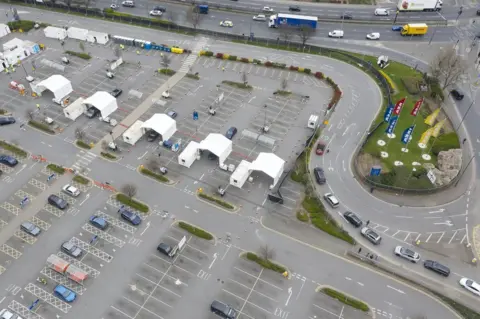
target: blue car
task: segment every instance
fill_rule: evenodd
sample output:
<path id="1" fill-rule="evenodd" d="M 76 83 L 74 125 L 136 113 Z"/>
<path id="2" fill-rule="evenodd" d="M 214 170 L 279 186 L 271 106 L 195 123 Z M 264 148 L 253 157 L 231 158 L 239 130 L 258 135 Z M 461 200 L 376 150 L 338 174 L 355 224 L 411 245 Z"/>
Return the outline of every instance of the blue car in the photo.
<path id="1" fill-rule="evenodd" d="M 395 25 L 397 26 L 392 26 L 392 31 L 401 31 L 402 27 L 403 26 Z"/>
<path id="2" fill-rule="evenodd" d="M 0 155 L 0 163 L 10 167 L 13 167 L 17 165 L 18 163 L 17 159 L 11 156 L 7 155 Z"/>
<path id="3" fill-rule="evenodd" d="M 169 140 L 164 140 L 163 142 L 163 146 L 168 149 L 171 149 L 173 145 L 173 144 L 174 143 Z"/>
<path id="4" fill-rule="evenodd" d="M 54 292 L 55 296 L 68 303 L 69 303 L 73 302 L 76 298 L 76 293 L 72 291 L 66 287 L 62 285 L 59 285 L 55 287 Z"/>
<path id="5" fill-rule="evenodd" d="M 121 215 L 122 218 L 130 223 L 130 224 L 135 225 L 135 226 L 140 224 L 142 220 L 141 220 L 140 216 L 130 211 L 123 207 L 121 207 L 118 211 Z"/>
<path id="6" fill-rule="evenodd" d="M 90 217 L 89 222 L 94 226 L 99 229 L 104 230 L 108 227 L 108 223 L 104 218 L 94 215 Z"/>

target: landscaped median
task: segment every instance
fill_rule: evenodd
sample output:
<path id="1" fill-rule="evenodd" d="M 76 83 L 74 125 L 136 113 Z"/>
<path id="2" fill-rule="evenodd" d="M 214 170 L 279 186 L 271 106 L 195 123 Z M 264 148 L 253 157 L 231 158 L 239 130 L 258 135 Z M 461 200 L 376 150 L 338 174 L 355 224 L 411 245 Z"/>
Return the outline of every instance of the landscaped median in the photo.
<path id="1" fill-rule="evenodd" d="M 247 253 L 242 253 L 242 257 L 246 258 L 246 259 L 254 262 L 267 269 L 283 274 L 287 272 L 287 268 L 283 266 L 264 258 L 263 258 L 252 252 L 245 252 Z"/>
<path id="2" fill-rule="evenodd" d="M 197 191 L 197 196 L 198 198 L 214 205 L 219 206 L 219 207 L 227 210 L 233 212 L 237 210 L 237 207 L 230 203 L 222 200 L 214 196 L 206 194 L 202 189 L 201 189 Z"/>
<path id="3" fill-rule="evenodd" d="M 70 51 L 68 50 L 64 52 L 66 53 L 66 54 L 78 57 L 85 60 L 89 60 L 91 59 L 91 55 L 88 53 L 82 52 Z"/>
<path id="4" fill-rule="evenodd" d="M 28 153 L 22 149 L 12 144 L 5 141 L 0 141 L 0 147 L 12 153 L 16 156 L 23 158 L 26 158 L 28 155 Z"/>
<path id="5" fill-rule="evenodd" d="M 85 185 L 85 186 L 90 184 L 91 182 L 91 180 L 81 175 L 75 175 L 73 179 L 73 181 L 80 184 Z"/>
<path id="6" fill-rule="evenodd" d="M 223 80 L 222 83 L 227 85 L 241 89 L 250 90 L 254 88 L 250 85 L 246 83 L 237 82 L 233 81 Z"/>
<path id="7" fill-rule="evenodd" d="M 76 140 L 75 144 L 77 144 L 75 145 L 81 148 L 86 149 L 88 150 L 92 148 L 91 145 L 82 140 Z"/>
<path id="8" fill-rule="evenodd" d="M 167 184 L 171 184 L 175 183 L 173 182 L 165 176 L 161 174 L 154 173 L 154 172 L 146 168 L 142 165 L 140 165 L 138 171 L 142 174 L 156 181 Z"/>
<path id="9" fill-rule="evenodd" d="M 122 193 L 118 193 L 115 195 L 115 199 L 119 201 L 119 202 L 136 210 L 143 213 L 149 213 L 149 206 L 128 196 Z"/>
<path id="10" fill-rule="evenodd" d="M 52 135 L 53 135 L 56 133 L 53 129 L 52 130 L 48 124 L 33 120 L 29 120 L 28 123 L 28 125 L 45 133 Z"/>
<path id="11" fill-rule="evenodd" d="M 102 152 L 100 153 L 102 157 L 108 160 L 113 161 L 117 160 L 117 157 L 114 155 L 108 152 Z"/>
<path id="12" fill-rule="evenodd" d="M 202 229 L 182 221 L 178 221 L 178 227 L 185 230 L 191 234 L 200 238 L 207 240 L 211 240 L 215 237 L 212 234 Z"/>
<path id="13" fill-rule="evenodd" d="M 46 168 L 60 175 L 63 175 L 65 173 L 66 169 L 63 167 L 59 165 L 53 164 L 48 164 Z"/>
<path id="14" fill-rule="evenodd" d="M 351 297 L 341 292 L 328 287 L 320 287 L 315 291 L 323 293 L 349 306 L 362 311 L 366 312 L 370 311 L 370 307 L 364 302 L 357 299 Z"/>

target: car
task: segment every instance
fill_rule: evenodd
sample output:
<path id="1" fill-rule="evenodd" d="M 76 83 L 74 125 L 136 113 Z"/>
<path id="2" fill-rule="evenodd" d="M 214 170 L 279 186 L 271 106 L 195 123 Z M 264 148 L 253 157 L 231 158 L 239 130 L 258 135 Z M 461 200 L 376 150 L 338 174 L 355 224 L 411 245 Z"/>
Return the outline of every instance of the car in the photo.
<path id="1" fill-rule="evenodd" d="M 476 15 L 479 16 L 480 16 L 480 9 L 476 11 Z"/>
<path id="2" fill-rule="evenodd" d="M 82 249 L 81 249 L 72 243 L 68 241 L 66 242 L 64 242 L 61 246 L 61 250 L 70 256 L 76 258 L 80 257 L 84 254 L 83 253 Z"/>
<path id="3" fill-rule="evenodd" d="M 274 12 L 274 9 L 270 7 L 266 6 L 264 6 L 262 10 L 263 12 L 267 12 L 269 13 Z"/>
<path id="4" fill-rule="evenodd" d="M 111 4 L 110 7 L 110 9 L 114 10 L 118 10 L 119 6 L 116 4 Z"/>
<path id="5" fill-rule="evenodd" d="M 450 269 L 447 267 L 443 265 L 438 262 L 431 260 L 425 260 L 424 263 L 424 267 L 446 277 L 448 277 L 450 273 Z"/>
<path id="6" fill-rule="evenodd" d="M 464 96 L 464 94 L 463 94 L 459 91 L 455 89 L 452 89 L 454 90 L 450 90 L 452 91 L 450 92 L 453 97 L 458 101 L 459 101 L 463 100 Z"/>
<path id="7" fill-rule="evenodd" d="M 150 16 L 162 16 L 163 12 L 159 10 L 151 10 L 149 13 Z"/>
<path id="8" fill-rule="evenodd" d="M 235 319 L 237 315 L 237 313 L 234 309 L 234 308 L 229 305 L 219 301 L 215 300 L 211 303 L 211 304 L 210 308 L 211 312 L 225 319 Z"/>
<path id="9" fill-rule="evenodd" d="M 328 33 L 328 35 L 329 37 L 334 38 L 343 38 L 344 34 L 344 31 L 342 30 L 334 30 Z"/>
<path id="10" fill-rule="evenodd" d="M 294 12 L 300 12 L 301 10 L 299 6 L 289 6 L 289 11 Z"/>
<path id="11" fill-rule="evenodd" d="M 163 243 L 160 243 L 157 247 L 157 251 L 158 251 L 165 255 L 169 257 L 173 257 L 173 248 L 167 244 Z"/>
<path id="12" fill-rule="evenodd" d="M 80 190 L 73 186 L 69 184 L 66 184 L 62 189 L 63 192 L 68 195 L 72 197 L 78 197 L 80 194 Z"/>
<path id="13" fill-rule="evenodd" d="M 22 319 L 22 318 L 13 313 L 6 309 L 2 309 L 0 312 L 0 319 Z"/>
<path id="14" fill-rule="evenodd" d="M 389 16 L 389 10 L 387 9 L 380 8 L 376 8 L 374 12 L 374 15 L 377 16 Z"/>
<path id="15" fill-rule="evenodd" d="M 0 164 L 3 164 L 9 167 L 14 167 L 18 164 L 18 160 L 12 156 L 6 155 L 0 155 Z"/>
<path id="16" fill-rule="evenodd" d="M 153 10 L 158 11 L 160 11 L 164 13 L 167 11 L 166 7 L 160 6 L 156 5 L 158 6 L 154 6 L 153 9 Z"/>
<path id="17" fill-rule="evenodd" d="M 370 33 L 366 35 L 366 38 L 370 40 L 379 40 L 380 38 L 380 33 L 374 32 L 372 33 Z"/>
<path id="18" fill-rule="evenodd" d="M 339 206 L 339 202 L 337 198 L 331 193 L 327 193 L 323 196 L 325 201 L 333 208 L 335 208 Z"/>
<path id="19" fill-rule="evenodd" d="M 395 247 L 394 252 L 396 256 L 404 258 L 414 263 L 417 263 L 420 259 L 420 254 L 417 253 L 412 250 L 402 246 L 396 246 L 396 249 Z"/>
<path id="20" fill-rule="evenodd" d="M 73 302 L 76 298 L 76 293 L 71 290 L 68 288 L 62 285 L 57 285 L 54 289 L 54 295 L 66 302 L 69 303 Z"/>
<path id="21" fill-rule="evenodd" d="M 265 15 L 263 14 L 260 14 L 253 16 L 253 20 L 258 21 L 266 21 L 267 19 Z"/>
<path id="22" fill-rule="evenodd" d="M 353 17 L 352 14 L 348 13 L 342 13 L 344 14 L 340 15 L 340 19 L 346 20 L 350 20 L 354 18 Z"/>
<path id="23" fill-rule="evenodd" d="M 380 244 L 382 237 L 379 235 L 372 229 L 368 227 L 363 227 L 361 230 L 361 235 L 371 242 L 372 243 L 376 245 Z"/>
<path id="24" fill-rule="evenodd" d="M 174 111 L 171 111 L 167 112 L 167 115 L 173 119 L 175 119 L 178 115 L 178 113 Z"/>
<path id="25" fill-rule="evenodd" d="M 61 210 L 62 210 L 66 209 L 69 205 L 67 201 L 60 197 L 54 194 L 52 194 L 47 199 L 49 204 Z"/>
<path id="26" fill-rule="evenodd" d="M 139 215 L 136 214 L 123 207 L 120 207 L 120 209 L 118 211 L 123 219 L 135 226 L 139 225 L 141 222 L 142 221 Z"/>
<path id="27" fill-rule="evenodd" d="M 363 223 L 361 219 L 354 213 L 350 211 L 348 211 L 343 214 L 343 215 L 346 220 L 356 228 L 360 227 Z"/>
<path id="28" fill-rule="evenodd" d="M 152 142 L 156 140 L 160 135 L 159 133 L 158 133 L 154 130 L 149 130 L 147 134 L 147 140 L 148 142 Z"/>
<path id="29" fill-rule="evenodd" d="M 121 89 L 115 88 L 117 89 L 113 89 L 110 93 L 112 96 L 116 98 L 121 95 L 123 91 Z"/>
<path id="30" fill-rule="evenodd" d="M 228 139 L 232 140 L 234 136 L 235 136 L 237 132 L 237 128 L 235 127 L 230 127 L 227 131 L 225 135 Z"/>
<path id="31" fill-rule="evenodd" d="M 326 146 L 324 143 L 320 142 L 319 141 L 316 147 L 316 154 L 319 155 L 323 155 L 325 150 Z"/>
<path id="32" fill-rule="evenodd" d="M 104 230 L 108 228 L 109 223 L 103 218 L 96 215 L 94 215 L 89 218 L 90 225 L 91 224 L 97 228 Z"/>
<path id="33" fill-rule="evenodd" d="M 26 221 L 20 225 L 20 229 L 26 233 L 28 234 L 36 237 L 37 236 L 41 233 L 41 229 L 33 223 Z"/>
<path id="34" fill-rule="evenodd" d="M 211 152 L 209 152 L 207 157 L 208 157 L 209 160 L 217 160 L 218 158 L 218 156 Z"/>
<path id="35" fill-rule="evenodd" d="M 472 293 L 478 296 L 480 296 L 480 285 L 474 281 L 470 279 L 466 278 L 462 278 L 461 280 L 460 278 L 459 284 Z"/>
<path id="36" fill-rule="evenodd" d="M 316 180 L 319 185 L 322 185 L 326 183 L 326 179 L 325 174 L 323 169 L 319 167 L 315 167 L 314 170 L 314 175 Z"/>
<path id="37" fill-rule="evenodd" d="M 93 107 L 91 107 L 86 110 L 85 115 L 89 118 L 93 118 L 99 115 L 97 114 L 100 114 L 100 112 L 97 108 Z"/>
<path id="38" fill-rule="evenodd" d="M 14 124 L 16 121 L 14 117 L 0 117 L 0 126 L 12 124 Z"/>
<path id="39" fill-rule="evenodd" d="M 134 1 L 128 0 L 122 2 L 122 6 L 127 7 L 133 7 L 131 8 L 135 7 L 135 5 Z"/>
<path id="40" fill-rule="evenodd" d="M 220 24 L 220 26 L 225 27 L 233 27 L 233 23 L 232 21 L 224 20 L 226 21 L 221 21 Z"/>
<path id="41" fill-rule="evenodd" d="M 392 26 L 392 31 L 401 31 L 403 27 L 404 26 L 397 25 L 396 26 Z"/>
<path id="42" fill-rule="evenodd" d="M 173 145 L 173 142 L 169 140 L 165 140 L 162 142 L 162 146 L 168 149 L 171 149 Z"/>

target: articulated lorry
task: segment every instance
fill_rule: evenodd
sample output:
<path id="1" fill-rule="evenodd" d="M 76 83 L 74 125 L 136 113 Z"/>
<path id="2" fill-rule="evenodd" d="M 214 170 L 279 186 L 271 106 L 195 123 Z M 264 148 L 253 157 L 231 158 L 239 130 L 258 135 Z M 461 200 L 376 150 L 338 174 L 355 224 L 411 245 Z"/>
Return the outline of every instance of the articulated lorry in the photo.
<path id="1" fill-rule="evenodd" d="M 318 20 L 318 17 L 314 16 L 305 16 L 301 15 L 285 14 L 280 13 L 270 16 L 268 24 L 270 28 L 275 28 L 283 26 L 297 27 L 301 27 L 306 26 L 313 28 L 311 29 L 316 29 Z"/>
<path id="2" fill-rule="evenodd" d="M 442 0 L 399 0 L 397 6 L 398 11 L 402 12 L 417 11 L 440 11 L 442 8 L 443 3 Z"/>
<path id="3" fill-rule="evenodd" d="M 401 31 L 401 35 L 404 36 L 415 36 L 424 35 L 427 33 L 428 29 L 428 25 L 424 23 L 420 23 L 416 24 L 407 24 L 402 27 Z"/>

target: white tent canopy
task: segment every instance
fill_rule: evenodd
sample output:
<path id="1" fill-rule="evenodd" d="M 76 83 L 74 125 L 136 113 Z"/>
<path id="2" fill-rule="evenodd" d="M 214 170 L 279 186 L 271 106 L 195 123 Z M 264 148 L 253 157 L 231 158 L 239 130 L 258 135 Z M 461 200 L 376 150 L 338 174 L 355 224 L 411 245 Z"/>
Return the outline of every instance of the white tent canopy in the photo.
<path id="1" fill-rule="evenodd" d="M 155 114 L 142 125 L 144 132 L 149 130 L 153 130 L 161 135 L 162 140 L 166 140 L 170 139 L 177 130 L 176 125 L 176 121 L 167 115 L 160 113 Z"/>
<path id="2" fill-rule="evenodd" d="M 105 33 L 93 31 L 89 30 L 88 32 L 87 39 L 86 39 L 88 42 L 101 44 L 105 44 L 109 41 L 109 37 L 108 33 Z"/>
<path id="3" fill-rule="evenodd" d="M 70 81 L 66 78 L 61 75 L 53 75 L 48 78 L 36 84 L 34 88 L 32 85 L 32 90 L 36 93 L 40 95 L 43 91 L 48 90 L 52 92 L 55 100 L 59 101 L 65 97 L 73 91 L 73 89 Z"/>
<path id="4" fill-rule="evenodd" d="M 101 114 L 101 117 L 105 119 L 111 115 L 118 108 L 116 98 L 109 93 L 104 91 L 98 91 L 91 96 L 86 99 L 83 103 L 89 106 L 92 106 L 99 110 Z"/>
<path id="5" fill-rule="evenodd" d="M 76 39 L 80 40 L 85 41 L 87 40 L 88 30 L 74 27 L 70 27 L 67 31 L 67 35 L 69 38 Z"/>
<path id="6" fill-rule="evenodd" d="M 251 172 L 250 167 L 252 165 L 249 161 L 242 160 L 230 177 L 230 184 L 239 188 L 242 188 L 248 178 L 249 177 Z"/>
<path id="7" fill-rule="evenodd" d="M 257 157 L 257 159 L 253 161 L 250 167 L 250 170 L 262 171 L 273 179 L 272 186 L 275 186 L 279 180 L 284 170 L 285 161 L 276 155 L 272 153 L 265 153 L 261 152 Z"/>
<path id="8" fill-rule="evenodd" d="M 221 134 L 217 133 L 210 133 L 205 139 L 201 141 L 200 145 L 200 149 L 208 150 L 214 154 L 219 158 L 219 163 L 221 166 L 232 151 L 232 141 L 227 138 Z"/>

